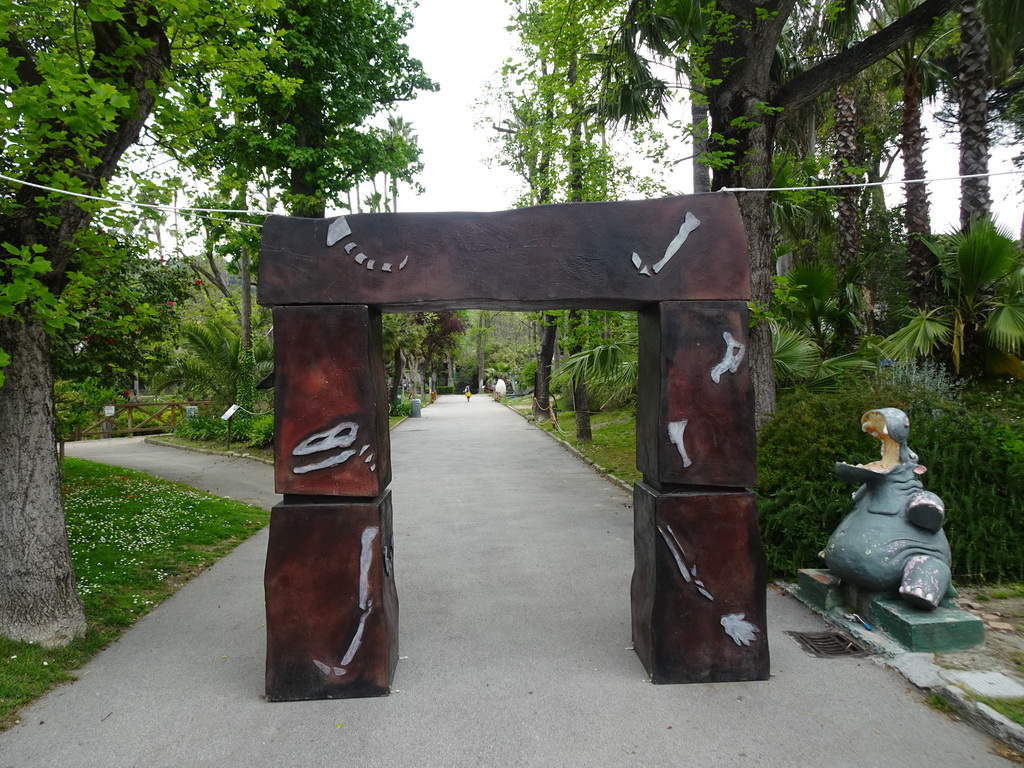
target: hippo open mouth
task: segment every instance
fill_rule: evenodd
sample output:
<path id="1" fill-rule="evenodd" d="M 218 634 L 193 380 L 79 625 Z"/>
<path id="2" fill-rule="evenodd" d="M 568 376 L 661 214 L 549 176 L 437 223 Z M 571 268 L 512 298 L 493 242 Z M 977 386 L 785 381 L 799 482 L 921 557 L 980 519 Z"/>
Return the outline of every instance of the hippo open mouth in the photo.
<path id="1" fill-rule="evenodd" d="M 901 464 L 901 442 L 890 434 L 889 425 L 885 414 L 878 410 L 873 410 L 865 413 L 862 418 L 862 430 L 880 441 L 882 445 L 880 460 L 864 465 L 864 468 L 880 472 L 885 472 Z"/>

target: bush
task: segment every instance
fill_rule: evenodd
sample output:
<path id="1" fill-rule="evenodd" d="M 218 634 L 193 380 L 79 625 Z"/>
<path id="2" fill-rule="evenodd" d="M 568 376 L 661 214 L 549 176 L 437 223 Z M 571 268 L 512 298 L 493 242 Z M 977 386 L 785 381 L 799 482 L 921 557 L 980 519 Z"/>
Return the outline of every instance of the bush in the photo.
<path id="1" fill-rule="evenodd" d="M 910 444 L 929 472 L 922 478 L 926 488 L 941 496 L 948 513 L 945 529 L 953 551 L 953 571 L 958 578 L 970 580 L 1024 580 L 1024 538 L 1018 535 L 1024 523 L 1024 466 L 1015 452 L 1018 442 L 1007 439 L 987 414 L 974 415 L 961 407 L 926 392 L 902 390 L 857 379 L 836 393 L 781 392 L 778 411 L 759 436 L 758 486 L 761 521 L 770 569 L 775 576 L 791 579 L 799 568 L 823 566 L 818 556 L 832 532 L 852 507 L 850 495 L 854 488 L 840 481 L 834 474 L 834 462 L 863 463 L 877 458 L 877 442 L 863 434 L 858 426 L 862 413 L 875 407 L 896 407 L 905 410 L 911 418 Z"/>
<path id="2" fill-rule="evenodd" d="M 392 404 L 391 411 L 391 416 L 398 417 L 409 416 L 411 413 L 411 402 L 404 402 Z"/>
<path id="3" fill-rule="evenodd" d="M 216 440 L 221 441 L 226 441 L 227 429 L 227 422 L 217 417 L 197 416 L 179 423 L 174 432 L 175 436 L 185 439 L 203 442 Z"/>
<path id="4" fill-rule="evenodd" d="M 274 418 L 273 414 L 267 414 L 255 417 L 249 420 L 244 431 L 244 437 L 248 444 L 254 447 L 260 448 L 272 445 L 274 436 Z"/>
<path id="5" fill-rule="evenodd" d="M 523 383 L 522 389 L 528 390 L 532 390 L 535 384 L 537 364 L 536 358 L 532 359 L 522 368 L 521 379 Z"/>
<path id="6" fill-rule="evenodd" d="M 459 394 L 455 386 L 438 386 L 434 388 L 438 395 L 448 395 Z"/>
<path id="7" fill-rule="evenodd" d="M 274 418 L 272 413 L 258 416 L 236 416 L 232 421 L 232 443 L 248 445 L 259 448 L 265 447 L 272 444 L 274 433 Z M 227 442 L 227 422 L 219 417 L 208 417 L 200 416 L 188 419 L 178 425 L 174 433 L 175 437 L 202 442 Z"/>
<path id="8" fill-rule="evenodd" d="M 69 439 L 74 437 L 77 428 L 88 428 L 103 418 L 103 407 L 114 403 L 123 392 L 112 387 L 102 387 L 96 378 L 88 378 L 82 381 L 74 382 L 63 380 L 55 380 L 54 389 L 58 439 Z"/>

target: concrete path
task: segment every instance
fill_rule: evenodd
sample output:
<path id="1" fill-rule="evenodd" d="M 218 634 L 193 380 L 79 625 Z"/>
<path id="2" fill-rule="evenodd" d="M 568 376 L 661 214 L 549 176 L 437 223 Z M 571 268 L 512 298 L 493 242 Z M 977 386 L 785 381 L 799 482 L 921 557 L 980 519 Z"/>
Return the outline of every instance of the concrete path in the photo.
<path id="1" fill-rule="evenodd" d="M 768 602 L 773 676 L 769 682 L 675 686 L 651 686 L 630 646 L 628 586 L 632 569 L 632 516 L 629 495 L 606 482 L 518 416 L 486 398 L 445 397 L 393 431 L 395 559 L 401 611 L 401 647 L 394 694 L 385 698 L 272 704 L 262 700 L 264 639 L 261 581 L 267 534 L 259 534 L 168 600 L 84 669 L 79 681 L 56 691 L 23 713 L 21 725 L 0 736 L 0 767 L 139 768 L 213 766 L 380 766 L 389 768 L 443 766 L 724 766 L 833 767 L 1008 766 L 985 736 L 929 708 L 898 674 L 864 658 L 817 659 L 804 653 L 784 631 L 825 629 L 802 605 L 772 589 Z M 68 453 L 180 480 L 213 492 L 269 506 L 274 500 L 270 466 L 149 446 L 134 439 L 69 444 Z"/>

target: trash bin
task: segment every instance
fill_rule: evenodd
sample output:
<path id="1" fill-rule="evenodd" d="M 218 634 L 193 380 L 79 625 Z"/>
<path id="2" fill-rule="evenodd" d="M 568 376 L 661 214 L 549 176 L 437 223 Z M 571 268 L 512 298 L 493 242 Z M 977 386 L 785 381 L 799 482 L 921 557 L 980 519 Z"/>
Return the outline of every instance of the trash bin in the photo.
<path id="1" fill-rule="evenodd" d="M 411 401 L 411 406 L 410 417 L 417 418 L 421 416 L 421 402 L 419 398 L 413 398 Z"/>

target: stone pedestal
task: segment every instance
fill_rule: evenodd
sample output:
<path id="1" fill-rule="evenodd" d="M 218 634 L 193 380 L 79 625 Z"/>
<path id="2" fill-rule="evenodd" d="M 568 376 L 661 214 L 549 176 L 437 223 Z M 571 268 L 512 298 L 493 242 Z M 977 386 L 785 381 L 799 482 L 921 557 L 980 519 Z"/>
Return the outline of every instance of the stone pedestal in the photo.
<path id="1" fill-rule="evenodd" d="M 910 652 L 947 652 L 963 650 L 976 646 L 984 641 L 984 624 L 981 619 L 953 603 L 956 593 L 952 586 L 943 603 L 935 610 L 922 610 L 909 605 L 894 594 L 865 590 L 842 581 L 826 569 L 804 569 L 798 572 L 798 595 L 801 600 L 822 613 L 829 614 L 837 621 L 844 620 L 846 613 L 857 613 L 869 623 L 875 632 L 882 632 Z"/>
<path id="2" fill-rule="evenodd" d="M 390 491 L 376 500 L 364 503 L 278 504 L 272 511 L 265 577 L 267 624 L 266 694 L 270 701 L 356 697 L 387 695 L 398 659 L 398 602 L 393 572 L 393 545 Z"/>

